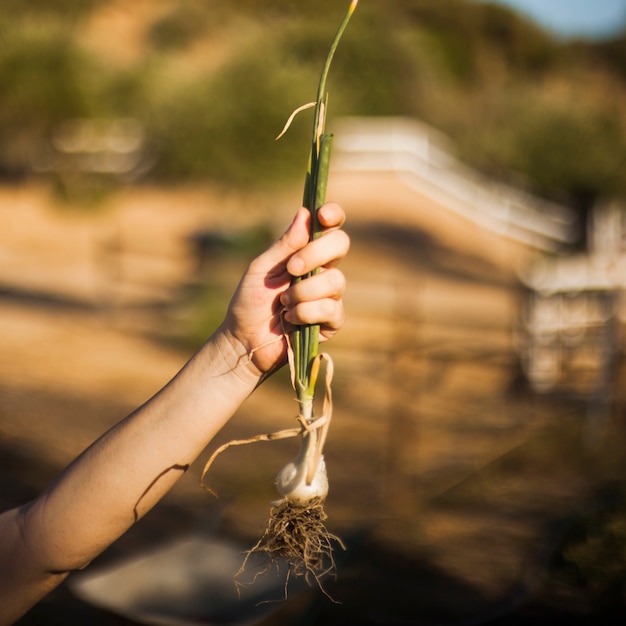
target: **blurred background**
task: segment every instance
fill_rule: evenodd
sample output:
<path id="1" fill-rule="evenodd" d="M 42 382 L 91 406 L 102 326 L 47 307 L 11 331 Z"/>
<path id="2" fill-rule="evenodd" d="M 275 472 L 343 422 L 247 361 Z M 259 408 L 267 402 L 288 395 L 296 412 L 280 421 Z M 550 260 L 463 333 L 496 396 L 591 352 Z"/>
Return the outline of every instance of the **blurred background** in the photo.
<path id="1" fill-rule="evenodd" d="M 262 443 L 229 451 L 219 458 L 208 480 L 221 496 L 215 500 L 198 486 L 202 457 L 165 500 L 85 572 L 77 574 L 18 623 L 41 624 L 548 624 L 620 624 L 626 617 L 626 463 L 624 456 L 623 328 L 626 269 L 626 1 L 362 0 L 338 50 L 329 80 L 329 122 L 335 140 L 328 195 L 346 208 L 353 250 L 343 266 L 348 281 L 346 329 L 327 347 L 335 362 L 335 417 L 326 450 L 331 485 L 328 525 L 349 547 L 337 553 L 338 577 L 325 585 L 336 604 L 318 589 L 295 589 L 286 601 L 242 611 L 236 600 L 218 611 L 209 601 L 192 616 L 185 596 L 159 603 L 165 592 L 154 576 L 191 569 L 186 552 L 158 553 L 182 538 L 215 541 L 239 551 L 256 543 L 275 495 L 274 475 L 297 451 L 296 441 Z M 301 199 L 311 122 L 306 112 L 297 117 L 285 138 L 273 141 L 292 110 L 314 99 L 321 66 L 348 2 L 172 0 L 86 0 L 82 3 L 3 0 L 0 23 L 0 504 L 6 509 L 29 500 L 87 445 L 164 385 L 221 320 L 231 292 L 248 261 L 282 231 Z M 214 443 L 287 428 L 294 422 L 293 396 L 286 373 L 278 374 L 254 394 Z M 138 597 L 122 597 L 132 575 Z M 212 564 L 227 581 L 237 570 Z M 147 565 L 145 570 L 126 567 L 136 559 Z"/>

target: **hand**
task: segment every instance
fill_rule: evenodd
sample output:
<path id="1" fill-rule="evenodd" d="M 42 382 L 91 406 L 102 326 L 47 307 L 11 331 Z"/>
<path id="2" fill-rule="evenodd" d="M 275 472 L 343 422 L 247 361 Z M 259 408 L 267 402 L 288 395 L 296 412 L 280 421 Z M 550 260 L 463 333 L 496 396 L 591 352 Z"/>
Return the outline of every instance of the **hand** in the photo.
<path id="1" fill-rule="evenodd" d="M 239 352 L 252 355 L 251 363 L 260 377 L 286 363 L 287 342 L 284 334 L 290 331 L 289 325 L 320 324 L 320 341 L 324 341 L 334 335 L 344 323 L 344 311 L 342 299 L 345 288 L 345 278 L 337 266 L 349 250 L 349 238 L 341 228 L 346 216 L 339 204 L 329 203 L 321 207 L 318 213 L 320 223 L 324 229 L 322 236 L 310 242 L 310 214 L 304 207 L 298 211 L 291 225 L 279 240 L 252 262 L 245 273 L 231 301 L 222 329 L 240 345 Z M 301 276 L 318 268 L 322 270 L 316 275 L 291 285 L 293 276 Z"/>

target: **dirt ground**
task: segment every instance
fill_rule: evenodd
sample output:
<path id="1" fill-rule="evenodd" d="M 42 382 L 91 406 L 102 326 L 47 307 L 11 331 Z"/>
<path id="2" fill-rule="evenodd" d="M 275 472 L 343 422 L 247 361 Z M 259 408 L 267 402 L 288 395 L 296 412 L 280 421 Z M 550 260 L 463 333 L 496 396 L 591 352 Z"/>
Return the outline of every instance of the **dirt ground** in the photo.
<path id="1" fill-rule="evenodd" d="M 550 566 L 571 520 L 597 504 L 599 489 L 622 481 L 621 456 L 612 451 L 623 435 L 618 408 L 605 428 L 587 403 L 564 398 L 534 396 L 520 383 L 513 332 L 518 302 L 516 269 L 530 258 L 529 251 L 430 204 L 391 176 L 342 175 L 334 176 L 328 194 L 346 207 L 353 246 L 344 267 L 348 281 L 346 329 L 328 346 L 335 362 L 335 414 L 326 452 L 332 489 L 327 505 L 330 528 L 345 538 L 349 549 L 338 558 L 339 577 L 330 590 L 341 605 L 312 590 L 282 604 L 263 624 L 388 624 L 551 623 L 560 616 L 581 624 L 605 609 L 573 601 L 574 591 L 551 583 Z M 160 388 L 190 356 L 191 349 L 172 341 L 188 321 L 188 295 L 202 281 L 190 237 L 201 231 L 234 232 L 266 221 L 276 233 L 289 219 L 298 190 L 288 190 L 278 199 L 244 197 L 208 189 L 128 189 L 91 214 L 54 204 L 45 186 L 0 187 L 0 464 L 0 504 L 6 508 L 28 500 L 85 446 Z M 267 517 L 277 467 L 296 452 L 289 440 L 229 451 L 216 465 L 210 480 L 221 496 L 217 501 L 197 486 L 202 457 L 166 500 L 91 566 L 93 570 L 176 538 L 197 532 L 254 543 Z M 290 427 L 294 400 L 283 373 L 257 391 L 214 442 Z M 85 604 L 65 585 L 21 620 L 19 624 L 134 624 L 131 619 Z M 210 266 L 232 285 L 243 262 Z"/>

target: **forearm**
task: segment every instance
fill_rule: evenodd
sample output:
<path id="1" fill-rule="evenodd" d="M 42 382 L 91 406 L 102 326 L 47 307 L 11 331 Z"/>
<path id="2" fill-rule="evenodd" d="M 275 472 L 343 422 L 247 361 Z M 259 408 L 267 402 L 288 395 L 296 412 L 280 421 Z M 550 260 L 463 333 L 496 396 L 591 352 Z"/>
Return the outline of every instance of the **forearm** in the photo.
<path id="1" fill-rule="evenodd" d="M 63 571 L 82 567 L 122 534 L 163 496 L 196 458 L 254 388 L 258 379 L 245 362 L 245 354 L 239 354 L 233 345 L 219 332 L 194 356 L 175 378 L 148 402 L 98 440 L 69 466 L 56 482 L 25 511 L 22 522 L 26 531 L 23 535 L 33 542 L 29 549 L 39 554 L 44 564 L 53 571 Z"/>
<path id="2" fill-rule="evenodd" d="M 317 217 L 328 233 L 310 241 L 309 212 L 302 208 L 282 237 L 252 262 L 234 294 L 223 326 L 171 382 L 143 406 L 104 435 L 74 461 L 48 489 L 32 503 L 0 515 L 0 626 L 11 623 L 64 578 L 68 571 L 81 568 L 126 531 L 163 496 L 192 463 L 267 373 L 285 361 L 284 324 L 320 324 L 322 339 L 332 336 L 343 324 L 343 277 L 334 267 L 346 253 L 350 242 L 340 229 L 345 215 L 339 206 L 328 204 L 320 209 Z M 318 268 L 323 270 L 305 281 L 292 284 L 293 275 L 306 275 Z"/>

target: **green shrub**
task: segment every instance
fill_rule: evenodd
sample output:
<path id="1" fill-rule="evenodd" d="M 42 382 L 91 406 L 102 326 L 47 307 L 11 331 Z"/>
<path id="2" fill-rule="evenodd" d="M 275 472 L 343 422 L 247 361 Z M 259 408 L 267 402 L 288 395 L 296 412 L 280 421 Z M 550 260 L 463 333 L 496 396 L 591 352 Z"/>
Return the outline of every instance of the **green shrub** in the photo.
<path id="1" fill-rule="evenodd" d="M 225 184 L 246 185 L 272 183 L 291 179 L 306 166 L 302 145 L 307 145 L 305 136 L 311 125 L 300 120 L 294 124 L 289 140 L 274 141 L 292 110 L 315 95 L 306 92 L 311 81 L 283 55 L 278 47 L 265 42 L 253 42 L 250 46 L 216 73 L 176 84 L 154 86 L 160 93 L 154 93 L 148 106 L 152 107 L 147 119 L 149 133 L 156 143 L 158 158 L 154 174 L 162 180 L 188 179 L 217 180 Z"/>
<path id="2" fill-rule="evenodd" d="M 73 43 L 70 29 L 65 22 L 57 20 L 27 21 L 13 24 L 5 20 L 0 23 L 0 37 L 3 44 L 0 48 L 0 124 L 0 167 L 6 171 L 23 171 L 28 169 L 31 158 L 56 125 L 69 117 L 89 115 L 89 104 L 82 88 L 82 78 L 93 70 L 88 60 Z"/>

